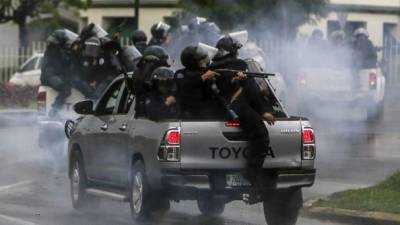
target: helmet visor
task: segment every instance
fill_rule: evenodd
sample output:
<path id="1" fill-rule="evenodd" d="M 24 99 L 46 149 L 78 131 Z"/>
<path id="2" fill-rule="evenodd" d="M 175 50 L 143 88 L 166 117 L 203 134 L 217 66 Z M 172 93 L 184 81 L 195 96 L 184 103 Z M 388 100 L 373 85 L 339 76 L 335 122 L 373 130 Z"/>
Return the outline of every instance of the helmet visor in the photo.
<path id="1" fill-rule="evenodd" d="M 96 58 L 100 56 L 100 52 L 101 46 L 100 48 L 100 43 L 92 42 L 88 41 L 84 43 L 86 44 L 85 45 L 84 52 L 83 51 L 84 56 L 89 57 Z"/>
<path id="2" fill-rule="evenodd" d="M 218 49 L 203 43 L 199 42 L 197 46 L 196 55 L 202 55 L 202 54 L 207 56 L 208 60 L 212 60 L 214 58 L 218 51 Z"/>
<path id="3" fill-rule="evenodd" d="M 65 29 L 65 34 L 66 42 L 65 44 L 67 48 L 70 48 L 75 41 L 77 40 L 78 36 L 79 35 L 67 29 Z"/>
<path id="4" fill-rule="evenodd" d="M 93 34 L 94 34 L 99 38 L 101 38 L 107 36 L 108 34 L 103 28 L 96 24 L 95 24 L 92 30 Z"/>
<path id="5" fill-rule="evenodd" d="M 231 37 L 231 38 L 235 40 L 243 46 L 247 43 L 248 39 L 248 33 L 245 29 L 244 31 L 240 31 L 227 34 Z"/>
<path id="6" fill-rule="evenodd" d="M 168 30 L 169 32 L 170 27 L 171 26 L 163 22 L 159 22 L 157 25 L 156 30 L 163 30 L 167 32 Z"/>

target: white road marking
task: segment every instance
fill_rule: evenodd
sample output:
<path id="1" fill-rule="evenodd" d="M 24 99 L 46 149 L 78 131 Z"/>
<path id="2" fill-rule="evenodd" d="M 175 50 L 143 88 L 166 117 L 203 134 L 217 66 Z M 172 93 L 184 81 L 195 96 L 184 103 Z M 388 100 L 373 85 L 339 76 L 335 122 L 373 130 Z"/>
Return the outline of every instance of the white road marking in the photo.
<path id="1" fill-rule="evenodd" d="M 32 222 L 28 221 L 13 217 L 8 216 L 1 214 L 0 215 L 0 224 L 3 224 L 2 221 L 7 222 L 6 224 L 9 225 L 13 224 L 18 225 L 39 225 Z"/>
<path id="2" fill-rule="evenodd" d="M 33 183 L 33 180 L 24 180 L 26 181 L 22 181 L 14 184 L 2 186 L 0 186 L 0 192 L 5 191 L 9 189 L 16 188 L 22 186 L 23 186 Z"/>

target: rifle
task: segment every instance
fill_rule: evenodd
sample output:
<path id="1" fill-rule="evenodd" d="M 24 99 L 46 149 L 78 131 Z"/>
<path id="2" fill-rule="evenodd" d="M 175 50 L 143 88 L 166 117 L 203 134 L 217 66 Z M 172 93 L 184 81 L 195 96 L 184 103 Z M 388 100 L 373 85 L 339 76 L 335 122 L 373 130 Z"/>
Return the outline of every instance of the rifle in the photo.
<path id="1" fill-rule="evenodd" d="M 272 73 L 268 73 L 252 72 L 244 71 L 229 69 L 216 69 L 212 71 L 214 71 L 218 73 L 224 73 L 229 72 L 227 73 L 232 73 L 236 74 L 240 72 L 241 72 L 248 76 L 246 77 L 255 78 L 268 78 L 270 76 L 274 76 L 276 75 Z"/>

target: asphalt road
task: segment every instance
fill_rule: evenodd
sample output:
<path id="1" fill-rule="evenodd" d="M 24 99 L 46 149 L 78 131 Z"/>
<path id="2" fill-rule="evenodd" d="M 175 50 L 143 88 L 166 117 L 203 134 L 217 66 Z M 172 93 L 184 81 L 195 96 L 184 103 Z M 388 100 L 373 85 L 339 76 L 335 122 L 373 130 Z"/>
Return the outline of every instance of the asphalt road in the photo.
<path id="1" fill-rule="evenodd" d="M 130 217 L 128 204 L 106 200 L 102 201 L 99 208 L 88 214 L 79 213 L 73 210 L 70 202 L 68 177 L 59 165 L 65 160 L 65 156 L 61 154 L 54 159 L 48 153 L 38 149 L 37 144 L 37 128 L 33 126 L 23 126 L 19 122 L 18 126 L 0 127 L 0 224 L 18 225 L 113 225 L 134 224 Z M 381 121 L 371 124 L 338 121 L 330 122 L 319 120 L 313 121 L 316 126 L 318 150 L 317 162 L 318 174 L 317 181 L 313 187 L 304 189 L 304 195 L 306 200 L 324 196 L 343 189 L 363 187 L 378 182 L 394 171 L 400 169 L 400 152 L 397 147 L 400 143 L 400 136 L 399 119 L 400 107 L 396 103 L 396 98 L 386 102 L 384 117 Z M 265 224 L 261 205 L 248 206 L 240 202 L 229 203 L 222 217 L 218 219 L 213 219 L 201 217 L 194 201 L 185 201 L 178 204 L 173 204 L 171 212 L 156 217 L 155 221 L 146 224 L 202 225 L 245 224 Z M 340 225 L 332 222 L 313 220 L 301 217 L 298 224 L 303 225 Z"/>

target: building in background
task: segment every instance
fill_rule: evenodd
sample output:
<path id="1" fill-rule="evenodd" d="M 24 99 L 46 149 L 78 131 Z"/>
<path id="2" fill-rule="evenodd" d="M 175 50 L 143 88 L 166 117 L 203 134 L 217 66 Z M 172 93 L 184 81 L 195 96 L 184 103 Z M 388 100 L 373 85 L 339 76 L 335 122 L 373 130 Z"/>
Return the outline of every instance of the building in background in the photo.
<path id="1" fill-rule="evenodd" d="M 86 24 L 91 23 L 95 23 L 100 25 L 111 33 L 119 29 L 132 31 L 138 28 L 134 27 L 136 17 L 134 9 L 134 4 L 135 0 L 92 0 L 92 4 L 88 9 L 80 11 L 81 21 L 81 27 Z M 149 36 L 151 26 L 155 23 L 173 15 L 173 13 L 177 11 L 177 0 L 140 0 L 139 25 L 139 29 L 144 30 Z"/>
<path id="2" fill-rule="evenodd" d="M 299 34 L 302 35 L 309 35 L 313 30 L 317 28 L 323 31 L 327 38 L 334 30 L 343 29 L 346 33 L 350 39 L 352 32 L 359 27 L 364 27 L 369 31 L 371 40 L 378 46 L 384 46 L 386 40 L 393 38 L 399 40 L 400 32 L 398 28 L 400 23 L 400 0 L 331 0 L 331 1 L 328 7 L 330 12 L 326 18 L 322 19 L 316 24 L 308 24 L 301 27 Z"/>

